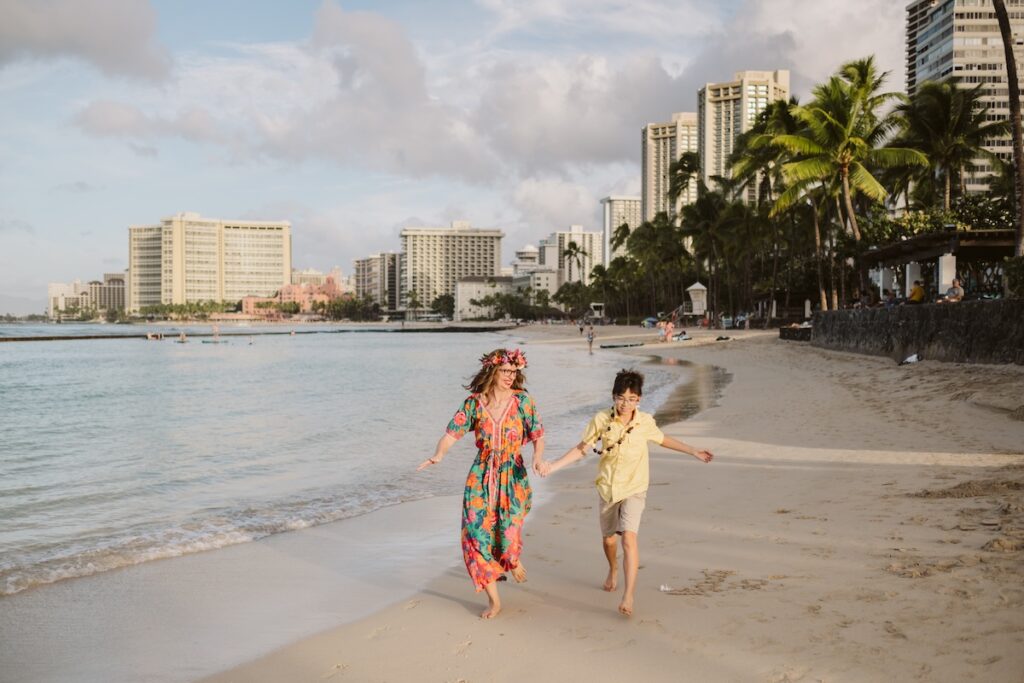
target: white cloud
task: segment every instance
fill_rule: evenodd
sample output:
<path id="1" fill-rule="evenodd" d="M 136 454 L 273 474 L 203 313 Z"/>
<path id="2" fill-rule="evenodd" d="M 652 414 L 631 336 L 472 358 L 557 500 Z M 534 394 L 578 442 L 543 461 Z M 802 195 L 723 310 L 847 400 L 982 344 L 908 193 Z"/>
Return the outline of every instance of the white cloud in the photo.
<path id="1" fill-rule="evenodd" d="M 669 1 L 647 0 L 478 0 L 478 4 L 494 13 L 498 19 L 495 33 L 536 30 L 550 27 L 577 33 L 592 33 L 597 32 L 619 35 L 627 34 L 652 38 L 668 38 L 677 40 L 684 37 L 699 35 L 721 26 L 719 5 L 698 0 Z"/>
<path id="2" fill-rule="evenodd" d="M 231 137 L 225 133 L 225 126 L 216 120 L 208 110 L 197 106 L 188 106 L 170 118 L 146 114 L 136 106 L 108 100 L 101 100 L 90 103 L 76 115 L 75 122 L 81 129 L 93 135 L 101 137 L 126 138 L 137 140 L 150 140 L 166 136 L 178 136 L 194 142 L 222 142 Z"/>
<path id="3" fill-rule="evenodd" d="M 596 225 L 588 225 L 597 213 L 598 200 L 589 188 L 584 185 L 560 179 L 545 179 L 530 177 L 520 181 L 511 194 L 510 202 L 520 213 L 523 221 L 528 225 L 532 234 L 542 237 L 555 230 L 563 230 L 574 224 L 584 224 L 585 229 L 592 230 L 596 229 Z"/>
<path id="4" fill-rule="evenodd" d="M 92 64 L 108 75 L 120 75 L 149 80 L 162 80 L 168 76 L 171 62 L 168 51 L 156 42 L 157 12 L 144 0 L 4 0 L 0 5 L 0 67 L 22 58 L 47 59 L 62 57 L 78 58 Z"/>

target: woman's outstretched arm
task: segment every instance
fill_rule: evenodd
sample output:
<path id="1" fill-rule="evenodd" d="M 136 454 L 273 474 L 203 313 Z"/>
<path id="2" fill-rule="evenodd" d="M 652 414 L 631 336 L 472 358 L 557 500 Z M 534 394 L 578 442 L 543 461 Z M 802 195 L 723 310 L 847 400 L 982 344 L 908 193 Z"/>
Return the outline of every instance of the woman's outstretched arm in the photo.
<path id="1" fill-rule="evenodd" d="M 416 469 L 419 471 L 431 465 L 435 465 L 440 463 L 449 449 L 453 446 L 457 439 L 446 432 L 439 440 L 435 448 L 434 455 L 421 463 Z"/>

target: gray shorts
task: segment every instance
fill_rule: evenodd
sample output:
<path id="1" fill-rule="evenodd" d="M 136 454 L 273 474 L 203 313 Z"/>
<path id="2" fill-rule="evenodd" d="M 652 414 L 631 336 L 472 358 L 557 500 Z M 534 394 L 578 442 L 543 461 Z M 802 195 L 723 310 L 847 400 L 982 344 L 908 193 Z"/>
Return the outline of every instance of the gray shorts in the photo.
<path id="1" fill-rule="evenodd" d="M 602 536 L 608 537 L 627 531 L 637 533 L 646 503 L 646 491 L 628 497 L 615 503 L 609 503 L 599 496 L 600 503 L 599 507 Z"/>

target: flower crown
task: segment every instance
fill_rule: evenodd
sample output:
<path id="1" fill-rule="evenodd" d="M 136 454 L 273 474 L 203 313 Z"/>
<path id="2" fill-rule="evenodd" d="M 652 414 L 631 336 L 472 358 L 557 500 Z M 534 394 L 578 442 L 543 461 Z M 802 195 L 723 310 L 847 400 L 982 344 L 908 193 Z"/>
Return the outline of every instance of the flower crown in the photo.
<path id="1" fill-rule="evenodd" d="M 518 349 L 512 349 L 500 353 L 496 353 L 482 356 L 480 360 L 483 367 L 499 366 L 507 363 L 519 370 L 524 369 L 527 365 L 527 361 L 524 353 Z"/>

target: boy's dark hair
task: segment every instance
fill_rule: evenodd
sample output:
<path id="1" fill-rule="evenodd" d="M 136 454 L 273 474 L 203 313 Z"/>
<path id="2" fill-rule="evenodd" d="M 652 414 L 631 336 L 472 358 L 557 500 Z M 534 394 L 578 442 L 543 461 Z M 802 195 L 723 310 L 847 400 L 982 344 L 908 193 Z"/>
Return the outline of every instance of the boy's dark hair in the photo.
<path id="1" fill-rule="evenodd" d="M 613 395 L 620 395 L 629 389 L 639 396 L 643 393 L 644 376 L 640 373 L 633 370 L 622 369 L 616 375 L 613 385 Z"/>

